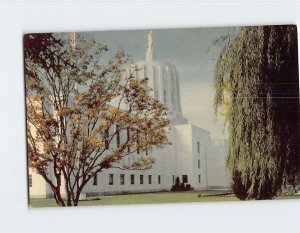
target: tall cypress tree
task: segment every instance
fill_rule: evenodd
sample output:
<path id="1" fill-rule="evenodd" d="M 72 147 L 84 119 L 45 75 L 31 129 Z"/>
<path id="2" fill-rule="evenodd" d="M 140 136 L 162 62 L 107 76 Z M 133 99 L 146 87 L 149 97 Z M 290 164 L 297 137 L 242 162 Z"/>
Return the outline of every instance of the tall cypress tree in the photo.
<path id="1" fill-rule="evenodd" d="M 228 168 L 232 179 L 232 190 L 239 199 L 272 199 L 281 188 L 283 184 L 293 184 L 299 168 L 299 92 L 298 67 L 297 28 L 293 26 L 283 26 L 241 27 L 235 38 L 222 49 L 216 65 L 215 78 L 215 103 L 216 111 L 222 106 L 225 100 L 229 102 L 226 118 L 228 122 L 230 142 L 227 161 Z"/>

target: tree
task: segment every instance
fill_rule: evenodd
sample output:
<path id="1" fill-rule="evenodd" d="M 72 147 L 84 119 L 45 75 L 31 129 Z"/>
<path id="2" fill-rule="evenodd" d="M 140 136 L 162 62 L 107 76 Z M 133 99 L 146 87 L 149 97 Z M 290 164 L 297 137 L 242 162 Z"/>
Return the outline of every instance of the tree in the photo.
<path id="1" fill-rule="evenodd" d="M 28 34 L 24 35 L 24 54 L 25 60 L 29 60 L 34 63 L 37 64 L 46 70 L 51 70 L 58 73 L 61 66 L 61 64 L 58 64 L 57 61 L 59 59 L 63 59 L 62 54 L 59 54 L 59 50 L 56 50 L 63 45 L 62 40 L 54 37 L 53 33 L 39 33 L 37 34 Z M 24 65 L 25 69 L 25 75 L 34 75 L 34 73 L 29 73 L 31 72 L 29 68 L 27 63 L 25 61 Z M 68 66 L 72 65 L 68 60 L 62 60 L 61 62 Z M 60 52 L 64 52 L 62 49 Z"/>
<path id="2" fill-rule="evenodd" d="M 215 102 L 216 112 L 219 108 L 224 109 L 224 102 L 230 104 L 226 106 L 226 113 L 229 129 L 229 147 L 227 163 L 232 180 L 232 190 L 239 199 L 271 199 L 281 189 L 282 185 L 294 183 L 299 167 L 299 96 L 298 63 L 297 32 L 296 26 L 262 26 L 260 27 L 241 27 L 235 38 L 223 48 L 217 61 L 214 81 L 215 91 Z"/>
<path id="3" fill-rule="evenodd" d="M 148 85 L 147 78 L 139 80 L 134 77 L 137 67 L 132 67 L 128 70 L 130 59 L 123 51 L 118 51 L 112 58 L 105 62 L 105 58 L 108 48 L 85 35 L 77 34 L 76 39 L 76 45 L 63 38 L 59 38 L 54 35 L 45 35 L 46 38 L 40 38 L 39 34 L 26 35 L 33 40 L 42 41 L 43 46 L 37 46 L 37 49 L 33 49 L 31 44 L 25 44 L 25 66 L 27 121 L 27 142 L 29 167 L 42 176 L 52 189 L 56 203 L 60 206 L 66 206 L 78 205 L 80 194 L 89 180 L 104 169 L 115 167 L 122 169 L 150 169 L 155 160 L 148 156 L 142 156 L 134 163 L 126 167 L 121 167 L 118 161 L 129 155 L 144 151 L 148 153 L 155 147 L 162 147 L 169 144 L 167 136 L 170 124 L 167 109 L 157 100 L 150 96 L 151 90 Z M 62 197 L 61 191 L 64 186 L 66 193 L 66 201 Z"/>

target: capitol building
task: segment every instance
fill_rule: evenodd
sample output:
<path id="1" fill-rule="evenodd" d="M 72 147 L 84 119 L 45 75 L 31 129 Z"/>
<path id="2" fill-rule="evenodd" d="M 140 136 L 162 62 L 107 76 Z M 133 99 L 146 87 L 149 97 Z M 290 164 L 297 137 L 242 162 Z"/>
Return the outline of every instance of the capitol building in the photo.
<path id="1" fill-rule="evenodd" d="M 136 193 L 149 192 L 170 191 L 178 176 L 180 183 L 188 184 L 195 190 L 218 189 L 225 189 L 230 186 L 229 179 L 226 169 L 226 156 L 228 149 L 228 141 L 225 139 L 212 139 L 210 132 L 195 125 L 190 124 L 188 119 L 184 117 L 182 112 L 180 92 L 180 81 L 178 71 L 174 65 L 166 61 L 157 61 L 153 59 L 153 46 L 152 31 L 148 36 L 148 49 L 146 52 L 146 59 L 135 64 L 139 68 L 136 72 L 136 77 L 140 79 L 148 77 L 150 87 L 153 89 L 152 95 L 166 106 L 171 113 L 170 117 L 172 122 L 169 139 L 173 143 L 163 148 L 153 149 L 149 155 L 155 159 L 155 163 L 150 170 L 138 170 L 111 168 L 104 170 L 96 175 L 84 188 L 82 193 L 87 196 L 107 194 Z M 43 198 L 52 196 L 51 188 L 46 183 L 41 176 L 29 170 L 29 191 L 30 197 L 38 197 Z M 144 154 L 133 154 L 122 159 L 119 163 L 125 165 L 133 162 Z M 190 103 L 193 104 L 201 104 L 199 103 Z"/>

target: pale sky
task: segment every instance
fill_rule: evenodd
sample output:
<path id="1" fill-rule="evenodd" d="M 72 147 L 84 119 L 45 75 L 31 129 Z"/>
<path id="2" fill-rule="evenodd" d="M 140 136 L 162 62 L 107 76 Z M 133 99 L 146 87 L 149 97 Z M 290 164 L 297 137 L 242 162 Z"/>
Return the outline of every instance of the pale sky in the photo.
<path id="1" fill-rule="evenodd" d="M 216 45 L 212 45 L 212 41 L 222 36 L 233 32 L 234 28 L 204 28 L 200 29 L 167 29 L 153 30 L 153 60 L 168 61 L 175 65 L 179 73 L 181 93 L 181 100 L 183 115 L 188 118 L 190 123 L 210 131 L 213 138 L 228 138 L 227 130 L 224 130 L 224 119 L 220 116 L 216 117 L 213 104 L 214 94 L 213 83 L 214 67 L 220 51 L 220 47 Z M 117 31 L 95 32 L 92 33 L 95 37 L 97 41 L 107 45 L 110 50 L 109 55 L 111 56 L 119 49 L 124 49 L 128 54 L 132 55 L 135 62 L 145 60 L 147 45 L 147 35 L 152 30 L 132 30 L 130 31 Z"/>

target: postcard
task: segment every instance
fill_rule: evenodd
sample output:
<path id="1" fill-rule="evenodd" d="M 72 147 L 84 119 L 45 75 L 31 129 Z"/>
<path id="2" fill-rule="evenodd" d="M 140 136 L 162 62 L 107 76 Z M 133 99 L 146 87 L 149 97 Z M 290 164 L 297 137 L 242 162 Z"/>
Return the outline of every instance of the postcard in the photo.
<path id="1" fill-rule="evenodd" d="M 28 176 L 29 207 L 51 207 L 196 202 L 283 199 L 299 198 L 300 190 L 299 80 L 298 61 L 297 27 L 292 25 L 165 29 L 118 31 L 34 33 L 24 34 L 24 74 L 26 89 L 26 104 Z"/>

